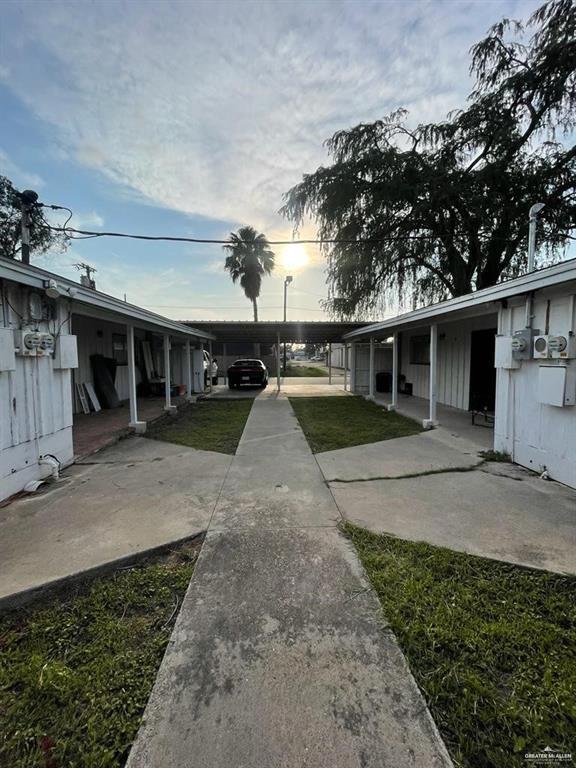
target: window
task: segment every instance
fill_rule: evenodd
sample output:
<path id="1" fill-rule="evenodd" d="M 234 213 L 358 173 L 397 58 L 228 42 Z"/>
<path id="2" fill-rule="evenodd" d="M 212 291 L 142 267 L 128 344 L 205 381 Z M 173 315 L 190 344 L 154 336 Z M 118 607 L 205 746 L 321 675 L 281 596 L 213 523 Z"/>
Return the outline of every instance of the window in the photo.
<path id="1" fill-rule="evenodd" d="M 127 357 L 127 338 L 125 334 L 112 333 L 112 355 L 113 357 L 119 365 L 127 365 L 128 362 Z"/>
<path id="2" fill-rule="evenodd" d="M 430 335 L 422 335 L 420 336 L 414 336 L 410 338 L 410 345 L 409 349 L 410 353 L 409 360 L 410 364 L 423 365 L 430 365 Z"/>

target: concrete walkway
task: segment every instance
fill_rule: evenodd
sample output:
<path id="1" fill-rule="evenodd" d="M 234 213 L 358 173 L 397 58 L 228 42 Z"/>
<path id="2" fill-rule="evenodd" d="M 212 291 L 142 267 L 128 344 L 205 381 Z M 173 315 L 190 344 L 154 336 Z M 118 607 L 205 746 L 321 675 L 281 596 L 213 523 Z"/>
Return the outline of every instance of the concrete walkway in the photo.
<path id="1" fill-rule="evenodd" d="M 61 480 L 40 494 L 21 498 L 0 509 L 0 599 L 39 588 L 52 582 L 203 531 L 210 520 L 232 457 L 227 455 L 194 449 L 139 437 L 134 437 L 120 442 L 69 468 Z"/>
<path id="2" fill-rule="evenodd" d="M 451 766 L 450 760 L 392 633 L 386 627 L 376 598 L 366 582 L 353 549 L 335 527 L 340 515 L 287 400 L 262 396 L 256 400 L 221 493 L 202 551 L 126 768 L 394 768 Z"/>
<path id="3" fill-rule="evenodd" d="M 512 563 L 564 573 L 576 573 L 576 491 L 555 482 L 542 480 L 532 472 L 508 463 L 483 462 L 478 454 L 482 446 L 473 444 L 470 438 L 441 427 L 421 434 L 317 454 L 316 458 L 344 517 L 354 523 L 377 533 L 384 533 Z"/>

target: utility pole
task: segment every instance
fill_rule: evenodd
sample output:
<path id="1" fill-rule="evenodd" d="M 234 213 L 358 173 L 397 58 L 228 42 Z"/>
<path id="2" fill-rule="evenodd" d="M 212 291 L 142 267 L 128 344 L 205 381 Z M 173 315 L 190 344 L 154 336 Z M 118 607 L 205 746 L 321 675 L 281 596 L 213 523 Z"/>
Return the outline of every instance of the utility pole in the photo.
<path id="1" fill-rule="evenodd" d="M 96 269 L 90 265 L 86 263 L 81 262 L 74 264 L 75 268 L 82 272 L 84 269 L 85 273 L 81 275 L 80 281 L 83 286 L 88 287 L 94 289 L 96 288 L 95 280 L 92 278 L 92 274 L 96 273 Z M 124 300 L 126 301 L 126 295 Z"/>
<path id="2" fill-rule="evenodd" d="M 283 320 L 285 324 L 287 320 L 287 290 L 288 286 L 293 280 L 292 276 L 288 275 L 285 279 L 284 284 L 284 309 Z M 287 361 L 286 342 L 284 342 L 283 353 L 283 364 L 284 376 L 286 373 Z"/>
<path id="3" fill-rule="evenodd" d="M 21 204 L 21 262 L 25 264 L 30 264 L 30 209 L 38 202 L 38 194 L 32 190 L 25 190 L 19 195 Z"/>

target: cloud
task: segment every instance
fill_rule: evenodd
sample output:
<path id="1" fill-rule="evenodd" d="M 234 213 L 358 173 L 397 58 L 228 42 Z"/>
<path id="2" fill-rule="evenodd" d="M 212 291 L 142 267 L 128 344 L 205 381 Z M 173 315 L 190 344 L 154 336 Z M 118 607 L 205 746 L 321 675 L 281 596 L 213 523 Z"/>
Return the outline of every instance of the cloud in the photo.
<path id="1" fill-rule="evenodd" d="M 45 186 L 45 181 L 39 175 L 25 170 L 20 167 L 0 148 L 0 173 L 10 179 L 16 188 L 22 189 L 27 188 L 39 189 Z"/>
<path id="2" fill-rule="evenodd" d="M 20 16 L 11 16 L 15 34 L 6 35 L 5 56 L 11 71 L 9 84 L 38 116 L 55 128 L 61 149 L 142 199 L 183 212 L 260 227 L 286 227 L 276 214 L 286 189 L 327 159 L 322 142 L 337 129 L 376 118 L 401 105 L 409 107 L 415 120 L 431 120 L 462 104 L 470 85 L 467 75 L 468 49 L 500 15 L 524 15 L 536 6 L 532 1 L 500 0 L 491 3 L 423 1 L 414 3 L 322 0 L 314 2 L 174 2 L 70 4 L 56 1 L 49 3 L 23 2 L 18 5 Z"/>
<path id="3" fill-rule="evenodd" d="M 70 222 L 70 226 L 76 229 L 81 229 L 88 230 L 96 228 L 100 228 L 104 226 L 104 218 L 95 211 L 91 211 L 87 212 L 75 212 Z"/>

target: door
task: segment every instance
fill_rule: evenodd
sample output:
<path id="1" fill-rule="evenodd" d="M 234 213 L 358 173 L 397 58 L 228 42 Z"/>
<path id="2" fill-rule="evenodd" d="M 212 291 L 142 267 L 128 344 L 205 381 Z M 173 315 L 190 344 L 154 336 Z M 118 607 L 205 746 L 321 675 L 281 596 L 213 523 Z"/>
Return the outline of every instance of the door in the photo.
<path id="1" fill-rule="evenodd" d="M 495 406 L 496 382 L 496 370 L 494 366 L 496 328 L 472 331 L 471 336 L 470 384 L 469 399 L 469 410 L 487 410 L 493 413 Z"/>

